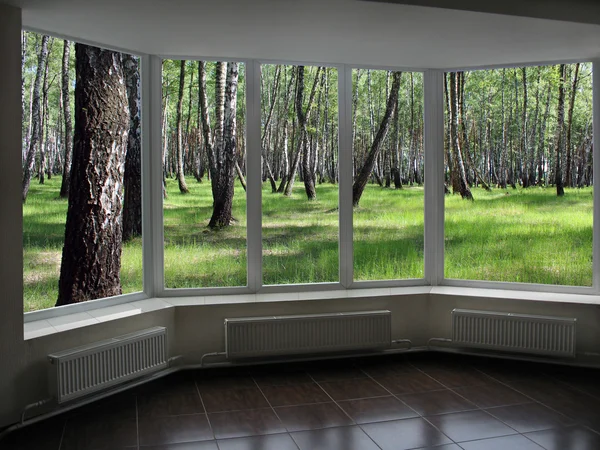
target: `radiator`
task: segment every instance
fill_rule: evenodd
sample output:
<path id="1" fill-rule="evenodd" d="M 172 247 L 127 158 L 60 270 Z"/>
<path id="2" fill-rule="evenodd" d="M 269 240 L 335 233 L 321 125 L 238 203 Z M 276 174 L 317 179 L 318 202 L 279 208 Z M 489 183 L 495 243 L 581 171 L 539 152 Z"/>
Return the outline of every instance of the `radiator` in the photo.
<path id="1" fill-rule="evenodd" d="M 344 351 L 389 348 L 391 344 L 391 311 L 367 311 L 329 314 L 258 317 L 225 319 L 226 357 L 231 359 L 266 356 L 309 354 Z"/>
<path id="2" fill-rule="evenodd" d="M 562 357 L 575 357 L 576 347 L 576 318 L 525 315 L 500 312 L 494 312 L 454 309 L 452 313 L 452 342 L 460 346 L 503 351 Z"/>
<path id="3" fill-rule="evenodd" d="M 155 327 L 149 329 L 49 355 L 52 366 L 50 373 L 50 391 L 60 404 L 105 389 L 168 367 L 167 349 L 167 332 L 165 327 Z"/>

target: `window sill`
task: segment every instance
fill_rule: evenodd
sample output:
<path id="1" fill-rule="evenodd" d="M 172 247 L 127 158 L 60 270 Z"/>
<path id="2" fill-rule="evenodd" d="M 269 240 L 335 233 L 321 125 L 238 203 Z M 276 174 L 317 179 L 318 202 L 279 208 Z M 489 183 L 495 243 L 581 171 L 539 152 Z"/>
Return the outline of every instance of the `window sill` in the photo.
<path id="1" fill-rule="evenodd" d="M 434 294 L 439 296 L 480 298 L 579 304 L 600 305 L 600 296 L 596 295 L 571 294 L 513 290 L 456 287 L 449 286 L 415 286 L 386 288 L 335 290 L 306 292 L 269 293 L 232 295 L 198 296 L 159 298 L 153 298 L 107 306 L 96 309 L 59 316 L 29 321 L 24 324 L 24 339 L 29 340 L 105 322 L 129 317 L 164 309 L 189 306 L 220 305 L 251 303 L 307 301 L 334 299 L 356 299 L 427 294 Z"/>

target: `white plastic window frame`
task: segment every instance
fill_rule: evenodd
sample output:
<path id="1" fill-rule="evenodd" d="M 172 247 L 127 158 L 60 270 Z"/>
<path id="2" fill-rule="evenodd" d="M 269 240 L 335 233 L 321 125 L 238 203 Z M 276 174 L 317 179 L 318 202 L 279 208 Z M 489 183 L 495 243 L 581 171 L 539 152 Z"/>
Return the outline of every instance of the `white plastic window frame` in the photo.
<path id="1" fill-rule="evenodd" d="M 600 204 L 600 188 L 594 185 L 593 240 L 593 287 L 549 285 L 448 279 L 444 278 L 444 209 L 443 172 L 444 118 L 443 75 L 445 71 L 479 70 L 574 63 L 579 61 L 547 61 L 524 64 L 438 69 L 413 69 L 409 68 L 301 62 L 190 56 L 150 55 L 23 26 L 25 30 L 140 56 L 141 63 L 142 117 L 142 180 L 143 250 L 143 292 L 129 294 L 31 312 L 23 314 L 25 322 L 76 313 L 154 297 L 171 297 L 274 293 L 419 286 L 452 286 L 456 287 L 596 295 L 600 294 Z M 246 126 L 247 158 L 247 211 L 254 211 L 247 215 L 247 285 L 240 287 L 177 289 L 166 289 L 164 283 L 164 245 L 162 199 L 162 187 L 160 182 L 151 182 L 162 178 L 161 144 L 162 74 L 162 59 L 175 59 L 218 61 L 237 61 L 245 64 L 247 121 Z M 260 64 L 315 65 L 331 67 L 338 69 L 339 168 L 340 172 L 339 195 L 339 282 L 263 286 L 262 281 L 262 207 L 260 169 L 260 119 L 261 115 L 260 92 Z M 353 268 L 351 126 L 352 70 L 357 68 L 419 72 L 424 73 L 424 137 L 425 175 L 424 198 L 424 255 L 425 275 L 423 279 L 372 281 L 353 281 Z M 594 173 L 600 173 L 600 161 L 596 153 L 600 145 L 600 60 L 593 60 L 593 113 Z"/>

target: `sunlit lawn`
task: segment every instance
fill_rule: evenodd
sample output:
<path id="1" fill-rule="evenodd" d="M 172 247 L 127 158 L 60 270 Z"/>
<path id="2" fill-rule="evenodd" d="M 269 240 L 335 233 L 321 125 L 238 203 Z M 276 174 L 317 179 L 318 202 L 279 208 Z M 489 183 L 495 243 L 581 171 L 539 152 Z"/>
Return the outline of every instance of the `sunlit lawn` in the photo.
<path id="1" fill-rule="evenodd" d="M 494 190 L 491 194 L 479 189 L 473 189 L 474 202 L 462 201 L 459 196 L 446 196 L 445 245 L 445 276 L 451 278 L 571 285 L 592 285 L 592 188 L 567 190 L 564 198 L 557 198 L 553 189 L 530 188 L 526 190 Z M 165 259 L 165 283 L 168 288 L 229 286 L 246 285 L 246 204 L 244 191 L 237 184 L 233 214 L 236 220 L 233 226 L 221 231 L 210 231 L 207 226 L 212 210 L 210 183 L 199 183 L 189 178 L 190 195 L 179 194 L 175 180 L 168 180 L 168 195 L 164 207 Z M 271 193 L 268 182 L 263 185 L 263 276 L 265 284 L 309 283 L 338 281 L 338 186 L 329 184 L 317 185 L 317 201 L 307 202 L 302 182 L 297 181 L 291 198 Z M 396 191 L 369 184 L 354 215 L 354 268 L 356 280 L 376 280 L 423 277 L 423 187 L 410 187 Z M 53 178 L 41 186 L 34 179 L 24 211 L 24 309 L 28 311 L 54 306 L 56 299 L 67 201 L 58 199 L 61 178 Z M 123 293 L 139 291 L 142 285 L 142 263 L 141 238 L 124 245 L 121 270 Z"/>

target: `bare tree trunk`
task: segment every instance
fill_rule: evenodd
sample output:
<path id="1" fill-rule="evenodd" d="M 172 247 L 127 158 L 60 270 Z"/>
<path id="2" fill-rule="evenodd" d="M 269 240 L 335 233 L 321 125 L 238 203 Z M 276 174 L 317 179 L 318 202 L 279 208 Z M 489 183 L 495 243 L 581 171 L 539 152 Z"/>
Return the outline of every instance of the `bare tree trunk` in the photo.
<path id="1" fill-rule="evenodd" d="M 48 56 L 48 35 L 43 35 L 42 39 L 35 79 L 32 97 L 32 117 L 30 122 L 32 123 L 32 132 L 23 173 L 22 194 L 22 200 L 25 204 L 29 189 L 34 166 L 36 146 L 40 140 L 40 88 L 41 83 Z"/>
<path id="2" fill-rule="evenodd" d="M 393 77 L 392 86 L 387 100 L 386 109 L 377 133 L 373 141 L 367 157 L 356 178 L 353 185 L 353 206 L 358 207 L 360 199 L 371 175 L 374 165 L 382 144 L 385 139 L 389 129 L 390 121 L 392 117 L 398 101 L 398 96 L 401 76 L 401 72 L 393 72 Z"/>
<path id="3" fill-rule="evenodd" d="M 289 114 L 288 114 L 290 102 L 292 98 L 292 89 L 296 80 L 296 68 L 292 68 L 292 71 L 289 83 L 287 88 L 285 100 L 283 110 L 282 108 L 284 119 L 283 124 L 281 127 L 283 136 L 282 137 L 282 150 L 283 172 L 279 186 L 277 190 L 278 193 L 284 193 L 290 174 L 288 146 L 289 142 L 288 135 Z"/>
<path id="4" fill-rule="evenodd" d="M 216 198 L 216 178 L 218 177 L 217 173 L 215 151 L 212 136 L 208 106 L 208 99 L 206 85 L 206 65 L 205 61 L 198 61 L 199 93 L 199 104 L 201 112 L 202 124 L 202 129 L 206 152 L 208 159 L 209 173 L 211 181 L 211 186 L 214 201 Z"/>
<path id="5" fill-rule="evenodd" d="M 391 175 L 393 179 L 395 189 L 401 189 L 402 187 L 401 172 L 400 168 L 401 162 L 399 155 L 399 137 L 400 131 L 399 122 L 399 103 L 397 100 L 394 109 L 393 123 L 393 127 L 392 156 L 392 164 Z"/>
<path id="6" fill-rule="evenodd" d="M 560 79 L 559 84 L 559 88 L 557 124 L 557 134 L 555 154 L 556 154 L 555 169 L 555 181 L 557 193 L 557 196 L 564 196 L 564 191 L 562 175 L 561 158 L 561 149 L 563 145 L 564 112 L 565 83 L 566 81 L 566 65 L 562 63 L 559 67 L 559 75 Z"/>
<path id="7" fill-rule="evenodd" d="M 572 131 L 573 113 L 577 89 L 579 72 L 580 68 L 580 63 L 575 64 L 575 72 L 572 86 L 570 102 L 568 113 L 568 121 L 566 141 L 566 185 L 569 187 L 573 187 L 572 172 L 572 158 L 571 141 Z"/>
<path id="8" fill-rule="evenodd" d="M 130 54 L 123 54 L 123 68 L 126 85 L 130 118 L 127 150 L 125 162 L 124 179 L 123 229 L 123 241 L 127 241 L 142 234 L 142 197 L 141 174 L 141 133 L 140 100 L 140 77 L 138 60 Z"/>
<path id="9" fill-rule="evenodd" d="M 186 61 L 182 60 L 180 64 L 179 91 L 177 107 L 176 125 L 177 131 L 176 165 L 176 174 L 180 191 L 183 195 L 189 192 L 185 179 L 184 168 L 184 154 L 182 130 L 183 97 L 185 85 L 185 69 Z"/>
<path id="10" fill-rule="evenodd" d="M 298 93 L 301 89 L 303 92 L 303 74 L 301 79 L 300 72 L 302 67 L 302 73 L 305 66 L 297 66 L 297 80 L 296 109 L 299 120 L 301 112 L 305 121 L 303 133 L 301 123 L 297 124 L 300 130 L 297 148 L 290 171 L 284 194 L 284 195 L 289 196 L 292 194 L 296 171 L 298 170 L 300 158 L 303 153 L 305 142 L 307 146 L 306 127 L 306 121 L 310 115 L 310 112 L 312 105 L 318 82 L 318 75 L 320 67 L 317 70 L 307 105 L 306 112 L 302 112 L 302 100 L 300 100 L 300 109 L 298 112 L 298 96 L 303 95 Z M 308 188 L 304 185 L 308 196 Z"/>
<path id="11" fill-rule="evenodd" d="M 216 194 L 213 210 L 213 214 L 209 223 L 209 228 L 221 228 L 229 226 L 232 221 L 232 205 L 234 193 L 235 167 L 237 159 L 236 134 L 237 93 L 238 77 L 238 68 L 239 64 L 235 62 L 231 62 L 227 64 L 227 70 L 224 103 L 224 109 L 223 136 L 222 140 L 223 144 L 222 151 L 218 148 L 217 160 L 218 174 Z"/>
<path id="12" fill-rule="evenodd" d="M 38 179 L 40 184 L 44 184 L 45 179 L 46 159 L 46 150 L 48 142 L 48 135 L 47 128 L 49 111 L 48 110 L 48 97 L 49 83 L 48 79 L 49 65 L 49 57 L 47 57 L 45 63 L 42 96 L 42 106 L 40 130 L 40 153 L 38 169 Z M 54 38 L 49 38 L 49 44 L 48 55 L 50 52 L 50 48 Z"/>
<path id="13" fill-rule="evenodd" d="M 75 44 L 77 81 L 75 91 L 75 136 L 71 183 L 60 274 L 57 306 L 117 295 L 122 293 L 120 279 L 122 234 L 121 226 L 123 169 L 130 121 L 125 84 L 119 53 L 80 44 Z"/>
<path id="14" fill-rule="evenodd" d="M 71 43 L 66 39 L 64 43 L 62 63 L 62 95 L 63 101 L 64 131 L 64 143 L 65 153 L 60 194 L 60 198 L 68 198 L 69 193 L 71 164 L 73 148 L 72 124 L 71 119 L 69 85 L 70 85 L 69 74 L 70 48 Z"/>
<path id="15" fill-rule="evenodd" d="M 296 110 L 300 132 L 299 149 L 301 149 L 303 166 L 302 167 L 305 190 L 309 201 L 316 200 L 315 179 L 314 173 L 311 166 L 310 147 L 308 141 L 308 133 L 307 129 L 308 115 L 310 112 L 314 95 L 314 89 L 311 93 L 307 109 L 305 114 L 303 104 L 304 80 L 304 66 L 298 66 L 298 87 L 296 99 Z M 320 66 L 315 75 L 313 87 L 316 87 L 319 78 Z"/>
<path id="16" fill-rule="evenodd" d="M 529 171 L 528 166 L 527 133 L 527 122 L 528 118 L 527 113 L 528 100 L 527 81 L 527 71 L 525 66 L 522 69 L 523 97 L 523 103 L 521 135 L 521 176 L 522 184 L 524 188 L 528 187 L 528 175 Z"/>
<path id="17" fill-rule="evenodd" d="M 459 192 L 462 198 L 472 200 L 473 198 L 469 187 L 467 183 L 465 171 L 459 142 L 458 131 L 458 90 L 459 86 L 457 81 L 457 74 L 454 72 L 450 72 L 450 91 L 451 115 L 452 121 L 451 126 L 452 142 L 453 158 L 455 166 L 454 176 L 458 179 L 453 183 L 453 187 L 456 183 L 459 187 Z"/>
<path id="18" fill-rule="evenodd" d="M 263 128 L 261 139 L 262 160 L 266 167 L 267 171 L 267 176 L 271 185 L 272 193 L 277 193 L 277 187 L 269 161 L 266 146 L 267 142 L 267 138 L 273 115 L 274 107 L 276 103 L 279 90 L 279 85 L 281 74 L 281 65 L 276 65 L 275 77 L 269 109 Z"/>

